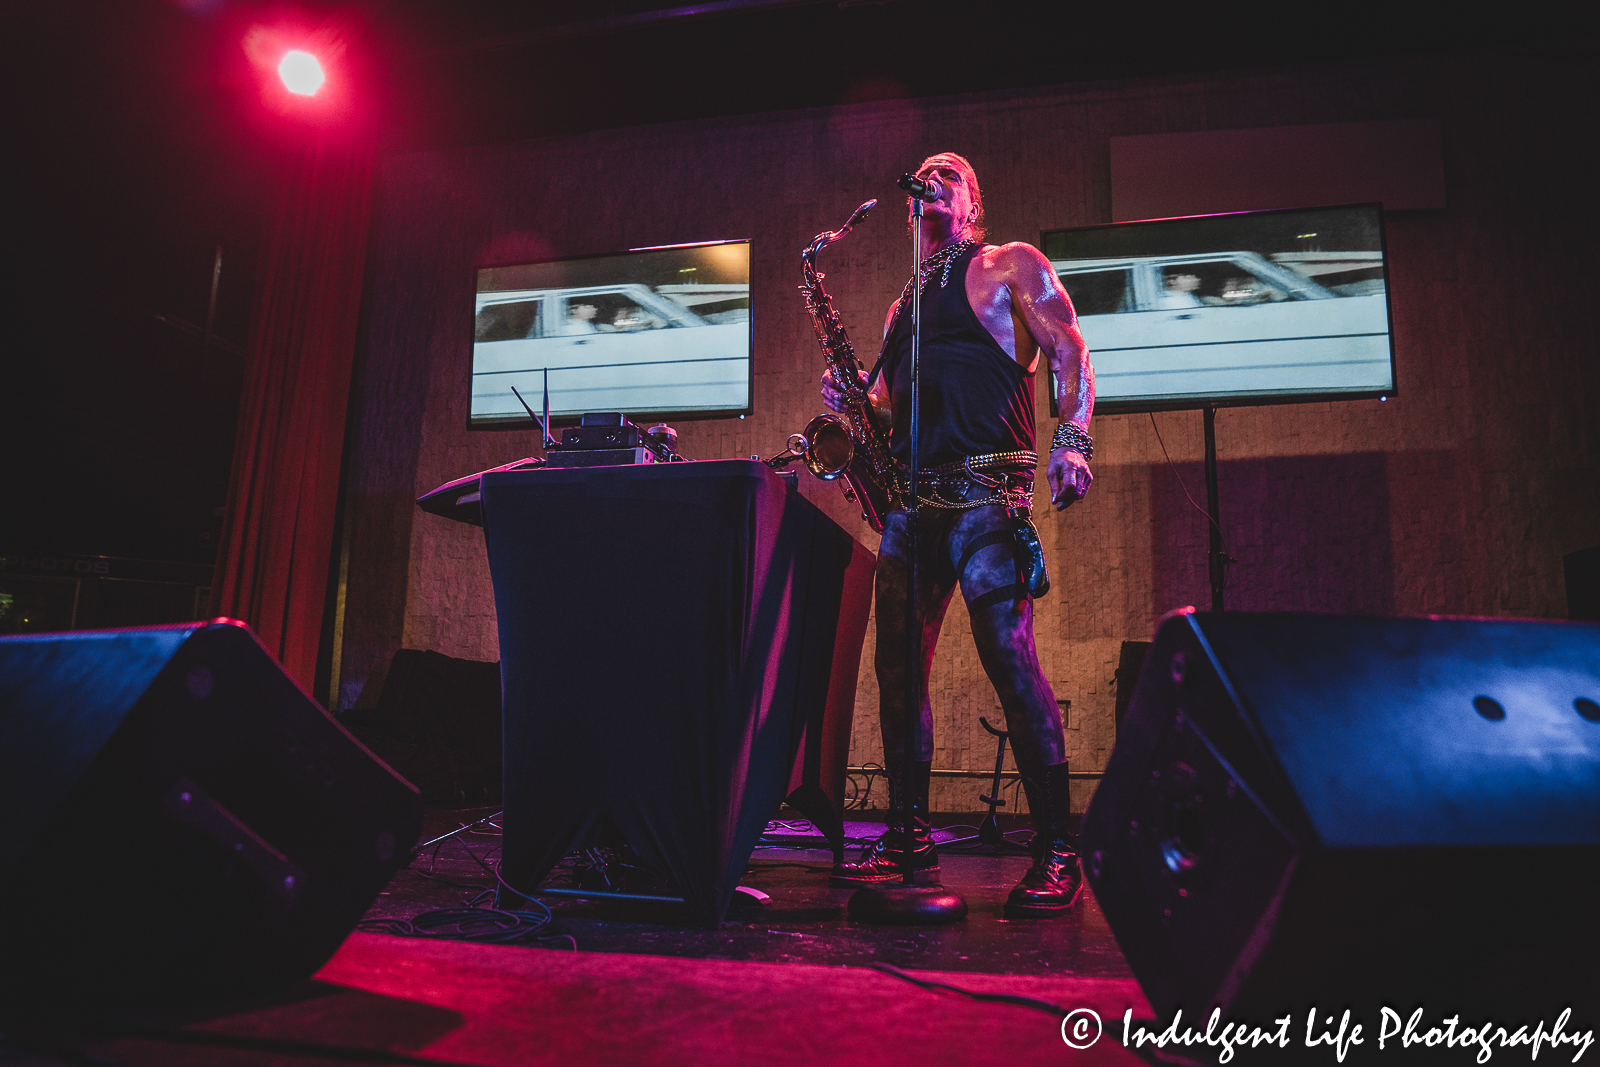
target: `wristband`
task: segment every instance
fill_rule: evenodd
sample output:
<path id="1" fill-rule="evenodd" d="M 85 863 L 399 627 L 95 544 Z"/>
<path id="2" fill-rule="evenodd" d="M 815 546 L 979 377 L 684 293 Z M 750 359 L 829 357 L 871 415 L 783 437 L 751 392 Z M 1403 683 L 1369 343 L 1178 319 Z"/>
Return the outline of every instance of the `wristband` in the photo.
<path id="1" fill-rule="evenodd" d="M 1072 423 L 1062 422 L 1057 427 L 1052 438 L 1052 449 L 1063 448 L 1079 452 L 1087 460 L 1093 460 L 1093 442 L 1089 434 Z"/>

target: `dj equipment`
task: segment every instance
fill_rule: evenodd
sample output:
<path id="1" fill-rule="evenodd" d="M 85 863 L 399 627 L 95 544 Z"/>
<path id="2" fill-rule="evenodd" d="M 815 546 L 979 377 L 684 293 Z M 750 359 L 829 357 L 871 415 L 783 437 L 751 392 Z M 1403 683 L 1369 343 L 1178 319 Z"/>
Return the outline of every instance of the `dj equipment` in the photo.
<path id="1" fill-rule="evenodd" d="M 1420 1003 L 1435 1017 L 1554 1018 L 1561 1006 L 1596 992 L 1594 881 L 1600 854 L 1600 625 L 1530 621 L 1191 613 L 1166 618 L 1146 659 L 1103 780 L 1084 819 L 1083 844 L 1088 876 L 1121 947 L 1160 1019 L 1179 1009 L 1202 1022 L 1213 1007 L 1264 1024 L 1291 1012 L 1303 1027 L 1307 1007 L 1364 1009 L 1370 1027 L 1385 1003 L 1406 1016 Z"/>
<path id="2" fill-rule="evenodd" d="M 308 977 L 330 957 L 401 865 L 421 832 L 421 805 L 415 789 L 372 756 L 303 692 L 241 622 L 218 621 L 129 630 L 0 637 L 0 852 L 0 1003 L 172 1000 L 271 989 Z"/>
<path id="3" fill-rule="evenodd" d="M 652 447 L 656 443 L 647 438 L 638 427 L 619 413 L 590 413 L 582 415 L 579 426 L 564 428 L 559 449 L 549 449 L 547 455 L 548 464 L 553 467 L 583 467 L 655 463 L 663 460 Z"/>
<path id="4" fill-rule="evenodd" d="M 560 451 L 552 450 L 547 456 L 547 466 L 561 468 L 648 464 L 660 462 L 655 453 L 647 447 L 595 448 L 569 449 L 564 445 Z"/>
<path id="5" fill-rule="evenodd" d="M 559 443 L 552 437 L 546 437 L 546 457 L 529 457 L 448 482 L 418 497 L 417 504 L 426 512 L 479 526 L 483 525 L 480 484 L 483 475 L 501 471 L 532 469 L 541 467 L 564 468 L 646 464 L 684 461 L 676 451 L 677 431 L 662 422 L 643 432 L 619 413 L 590 413 L 582 416 L 579 427 L 566 427 Z"/>
<path id="6" fill-rule="evenodd" d="M 639 427 L 618 415 L 619 423 L 596 425 L 586 423 L 578 426 L 565 428 L 562 432 L 561 449 L 568 450 L 624 449 L 639 447 L 642 443 L 643 434 Z"/>

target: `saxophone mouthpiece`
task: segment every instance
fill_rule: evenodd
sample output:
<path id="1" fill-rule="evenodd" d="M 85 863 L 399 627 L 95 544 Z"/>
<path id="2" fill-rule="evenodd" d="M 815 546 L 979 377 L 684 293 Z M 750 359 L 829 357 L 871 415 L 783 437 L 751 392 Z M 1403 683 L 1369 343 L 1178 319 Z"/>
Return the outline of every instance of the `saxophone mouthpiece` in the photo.
<path id="1" fill-rule="evenodd" d="M 863 221 L 872 208 L 878 203 L 877 199 L 872 199 L 859 206 L 846 222 L 845 229 L 851 228 L 860 222 Z"/>

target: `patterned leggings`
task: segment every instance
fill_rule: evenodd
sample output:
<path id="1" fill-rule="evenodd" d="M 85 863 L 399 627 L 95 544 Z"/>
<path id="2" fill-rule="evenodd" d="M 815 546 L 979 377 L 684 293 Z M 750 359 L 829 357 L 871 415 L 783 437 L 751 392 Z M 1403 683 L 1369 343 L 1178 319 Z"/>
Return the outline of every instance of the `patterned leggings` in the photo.
<path id="1" fill-rule="evenodd" d="M 972 630 L 982 665 L 1002 704 L 1018 768 L 1027 776 L 1039 779 L 1045 767 L 1065 761 L 1063 726 L 1054 695 L 1039 665 L 1034 642 L 1031 601 L 1024 599 L 1021 613 L 1014 611 L 1015 598 L 1000 591 L 1016 582 L 1015 544 L 998 536 L 971 553 L 961 574 L 956 569 L 974 542 L 993 531 L 1010 531 L 1011 520 L 1002 506 L 985 506 L 964 510 L 922 508 L 918 541 L 918 608 L 922 632 L 919 727 L 912 746 L 915 759 L 928 760 L 933 755 L 932 713 L 927 691 L 928 674 L 946 610 L 958 582 L 971 613 Z M 880 721 L 887 757 L 899 758 L 905 724 L 906 598 L 909 586 L 908 517 L 903 510 L 888 514 L 876 574 L 876 673 L 880 689 Z"/>

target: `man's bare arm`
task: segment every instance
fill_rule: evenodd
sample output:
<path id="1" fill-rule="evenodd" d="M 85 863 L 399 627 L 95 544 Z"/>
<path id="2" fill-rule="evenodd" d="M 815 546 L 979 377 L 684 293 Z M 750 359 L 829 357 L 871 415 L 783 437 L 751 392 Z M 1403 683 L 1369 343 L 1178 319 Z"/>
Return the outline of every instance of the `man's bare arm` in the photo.
<path id="1" fill-rule="evenodd" d="M 1043 357 L 1054 371 L 1060 417 L 1086 434 L 1094 404 L 1094 372 L 1072 303 L 1049 261 L 1036 248 L 1019 242 L 1001 247 L 997 261 L 1010 293 L 1017 354 L 1021 364 L 1027 337 L 1037 346 L 1037 357 Z M 1059 511 L 1082 497 L 1094 480 L 1086 457 L 1076 449 L 1052 448 L 1047 473 L 1053 501 Z"/>

